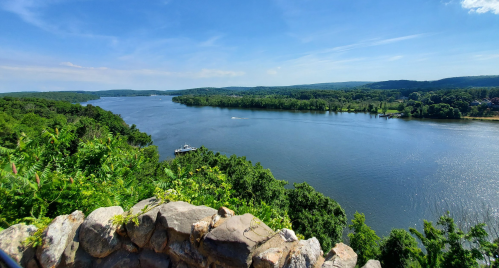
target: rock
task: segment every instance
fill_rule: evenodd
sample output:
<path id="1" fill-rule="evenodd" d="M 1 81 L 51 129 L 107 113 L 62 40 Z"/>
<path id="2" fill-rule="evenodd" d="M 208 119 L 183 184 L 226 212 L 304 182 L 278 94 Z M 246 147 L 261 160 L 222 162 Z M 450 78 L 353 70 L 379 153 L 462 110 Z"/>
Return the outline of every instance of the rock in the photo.
<path id="1" fill-rule="evenodd" d="M 279 233 L 279 234 L 283 239 L 284 240 L 288 242 L 293 242 L 298 241 L 298 239 L 294 231 L 289 229 L 283 228 Z"/>
<path id="2" fill-rule="evenodd" d="M 279 248 L 271 248 L 267 250 L 254 257 L 253 258 L 253 267 L 256 268 L 279 268 L 279 262 L 280 260 L 283 256 L 283 250 Z"/>
<path id="3" fill-rule="evenodd" d="M 40 266 L 39 266 L 37 261 L 35 259 L 31 259 L 27 264 L 25 267 L 28 268 L 40 268 Z"/>
<path id="4" fill-rule="evenodd" d="M 284 264 L 289 253 L 298 243 L 297 241 L 290 242 L 285 240 L 281 231 L 273 236 L 267 241 L 262 245 L 257 248 L 254 253 L 253 262 L 254 264 L 261 261 L 257 260 L 258 256 L 268 250 L 273 248 L 281 250 L 282 252 L 281 256 L 278 261 L 279 266 L 282 267 Z"/>
<path id="5" fill-rule="evenodd" d="M 129 238 L 130 236 L 131 241 L 141 248 L 145 246 L 149 241 L 152 235 L 155 228 L 155 225 L 159 210 L 159 207 L 157 207 L 138 217 L 139 225 L 137 226 L 134 222 L 130 222 L 126 224 L 126 231 Z M 139 213 L 147 206 L 150 208 L 158 204 L 159 200 L 154 197 L 147 199 L 143 200 L 138 203 L 131 208 L 131 213 L 135 215 Z"/>
<path id="6" fill-rule="evenodd" d="M 65 258 L 66 252 L 63 254 L 63 258 L 60 265 L 56 268 L 90 268 L 92 267 L 92 263 L 95 259 L 92 257 L 87 253 L 80 247 L 78 247 L 78 248 L 74 254 L 75 255 L 70 258 Z"/>
<path id="7" fill-rule="evenodd" d="M 127 251 L 131 253 L 137 253 L 139 251 L 139 247 L 133 243 L 133 242 L 128 239 L 126 239 L 122 241 L 122 248 Z"/>
<path id="8" fill-rule="evenodd" d="M 354 268 L 357 262 L 357 254 L 353 250 L 353 249 L 346 245 L 342 243 L 338 243 L 331 250 L 328 254 L 324 263 L 322 267 L 325 268 L 335 267 L 340 268 Z"/>
<path id="9" fill-rule="evenodd" d="M 119 250 L 111 254 L 104 259 L 100 259 L 96 261 L 93 267 L 98 268 L 141 268 L 139 259 L 138 254 L 128 252 L 123 250 Z"/>
<path id="10" fill-rule="evenodd" d="M 36 226 L 30 225 L 20 224 L 16 224 L 0 232 L 0 248 L 6 253 L 15 261 L 20 264 L 24 267 L 26 267 L 29 261 L 33 259 L 35 255 L 35 251 L 32 247 L 28 247 L 24 246 L 23 242 L 30 236 L 34 234 L 37 230 Z"/>
<path id="11" fill-rule="evenodd" d="M 198 266 L 205 267 L 207 263 L 207 258 L 198 252 L 196 249 L 192 248 L 190 241 L 176 241 L 169 244 L 168 253 L 172 259 L 177 262 L 182 261 L 193 266 Z"/>
<path id="12" fill-rule="evenodd" d="M 217 210 L 204 206 L 195 206 L 185 202 L 180 201 L 178 202 L 172 202 L 160 206 L 159 217 L 160 224 L 165 228 L 168 229 L 169 239 L 174 240 L 178 239 L 181 240 L 188 240 L 191 232 L 191 225 L 208 216 L 215 214 Z"/>
<path id="13" fill-rule="evenodd" d="M 167 230 L 161 226 L 158 226 L 154 231 L 150 239 L 150 243 L 151 247 L 155 252 L 159 253 L 164 251 L 167 245 L 168 240 L 167 235 Z"/>
<path id="14" fill-rule="evenodd" d="M 297 245 L 292 249 L 286 262 L 283 267 L 290 268 L 294 268 L 315 267 L 320 260 L 321 254 L 321 249 L 319 241 L 314 237 L 307 240 L 303 240 L 299 241 Z"/>
<path id="15" fill-rule="evenodd" d="M 205 206 L 195 206 L 185 202 L 172 202 L 160 206 L 159 219 L 159 225 L 167 230 L 168 238 L 168 242 L 166 250 L 173 259 L 174 262 L 178 262 L 183 261 L 189 264 L 196 260 L 202 262 L 205 258 L 197 252 L 196 248 L 191 246 L 190 242 L 191 226 L 197 222 L 216 213 L 216 210 Z"/>
<path id="16" fill-rule="evenodd" d="M 85 217 L 82 211 L 76 211 L 69 215 L 62 215 L 55 218 L 44 231 L 42 237 L 42 243 L 41 247 L 38 247 L 36 254 L 40 265 L 44 268 L 50 268 L 58 266 L 61 261 L 62 256 L 68 245 L 74 241 L 76 232 L 84 220 Z"/>
<path id="17" fill-rule="evenodd" d="M 370 260 L 361 268 L 382 268 L 380 262 L 377 260 Z"/>
<path id="18" fill-rule="evenodd" d="M 116 232 L 116 226 L 112 225 L 111 218 L 115 215 L 123 214 L 123 209 L 117 205 L 113 207 L 105 207 L 94 210 L 85 220 L 81 226 L 79 234 L 79 241 L 84 250 L 92 256 L 98 258 L 103 258 L 120 248 L 121 244 L 120 238 Z"/>
<path id="19" fill-rule="evenodd" d="M 140 253 L 139 258 L 141 268 L 168 268 L 170 265 L 170 259 L 167 255 L 163 254 L 158 254 L 153 251 L 149 250 L 145 249 L 147 250 L 144 250 Z"/>
<path id="20" fill-rule="evenodd" d="M 210 229 L 217 228 L 219 226 L 229 218 L 226 218 L 219 216 L 221 215 L 216 214 L 212 216 L 210 223 Z"/>
<path id="21" fill-rule="evenodd" d="M 217 214 L 224 218 L 226 218 L 230 217 L 235 216 L 235 212 L 234 211 L 229 209 L 225 207 L 220 207 L 218 211 L 217 210 Z"/>
<path id="22" fill-rule="evenodd" d="M 201 220 L 201 221 L 194 223 L 191 227 L 190 241 L 192 245 L 196 248 L 198 248 L 202 238 L 210 231 L 210 223 L 206 221 Z"/>
<path id="23" fill-rule="evenodd" d="M 245 214 L 241 216 L 234 216 L 229 218 L 217 228 L 213 229 L 204 237 L 200 248 L 205 255 L 210 256 L 210 262 L 215 262 L 215 260 L 221 264 L 226 266 L 243 267 L 249 267 L 255 250 L 256 246 L 266 241 L 273 232 L 269 227 L 250 214 Z"/>

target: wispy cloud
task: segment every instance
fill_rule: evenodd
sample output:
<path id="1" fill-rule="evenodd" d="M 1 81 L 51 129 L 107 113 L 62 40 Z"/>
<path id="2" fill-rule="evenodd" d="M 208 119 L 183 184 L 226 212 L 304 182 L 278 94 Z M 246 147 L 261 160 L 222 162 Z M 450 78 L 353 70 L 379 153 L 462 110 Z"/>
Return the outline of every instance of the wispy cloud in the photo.
<path id="1" fill-rule="evenodd" d="M 360 48 L 375 46 L 385 45 L 417 38 L 423 37 L 424 36 L 428 34 L 413 34 L 415 35 L 410 35 L 393 38 L 385 39 L 372 39 L 351 44 L 342 46 L 339 46 L 328 49 L 321 51 L 321 53 L 337 52 L 341 52 Z"/>
<path id="2" fill-rule="evenodd" d="M 74 63 L 68 62 L 61 62 L 60 65 L 65 66 L 77 68 L 82 69 L 96 69 L 105 70 L 109 68 L 103 67 L 96 67 L 98 68 L 92 67 L 85 67 L 73 64 Z"/>
<path id="3" fill-rule="evenodd" d="M 220 35 L 215 35 L 217 36 L 214 36 L 205 41 L 200 43 L 200 46 L 205 47 L 210 47 L 215 46 L 216 41 L 222 38 L 224 36 Z"/>
<path id="4" fill-rule="evenodd" d="M 44 10 L 52 5 L 64 2 L 70 1 L 72 0 L 4 0 L 4 2 L 0 3 L 0 7 L 4 10 L 18 15 L 23 21 L 50 33 L 62 35 L 69 35 L 79 37 L 97 39 L 105 39 L 114 44 L 118 42 L 117 38 L 114 36 L 101 35 L 87 32 L 78 27 L 76 21 L 68 22 L 70 21 L 59 21 L 58 25 L 48 22 L 48 20 L 44 19 Z"/>
<path id="5" fill-rule="evenodd" d="M 395 61 L 399 60 L 403 58 L 403 56 L 399 55 L 398 56 L 394 56 L 387 59 L 389 61 Z"/>
<path id="6" fill-rule="evenodd" d="M 276 75 L 281 68 L 282 67 L 279 67 L 275 68 L 267 70 L 267 74 L 272 75 Z"/>
<path id="7" fill-rule="evenodd" d="M 48 1 L 38 0 L 40 1 L 32 0 L 7 0 L 0 5 L 5 10 L 13 13 L 17 15 L 26 22 L 44 30 L 51 32 L 56 31 L 56 29 L 41 19 L 39 13 L 35 11 L 43 7 L 49 3 L 54 1 Z"/>
<path id="8" fill-rule="evenodd" d="M 499 14 L 499 0 L 463 0 L 461 3 L 462 7 L 471 11 L 469 12 L 484 13 L 490 12 L 495 14 Z"/>
<path id="9" fill-rule="evenodd" d="M 193 79 L 227 78 L 245 75 L 245 72 L 239 71 L 212 69 L 201 69 L 200 71 L 180 72 L 176 72 L 153 69 L 135 69 L 129 70 L 117 69 L 113 69 L 102 67 L 98 68 L 78 66 L 69 62 L 64 62 L 59 65 L 67 66 L 72 68 L 37 66 L 0 66 L 0 76 L 6 72 L 19 76 L 32 77 L 35 79 L 50 80 L 58 79 L 66 81 L 87 81 L 108 83 L 114 80 L 118 80 L 122 77 L 140 77 L 144 79 L 151 76 L 158 77 L 169 77 Z M 10 75 L 5 75 L 5 79 L 9 79 Z"/>

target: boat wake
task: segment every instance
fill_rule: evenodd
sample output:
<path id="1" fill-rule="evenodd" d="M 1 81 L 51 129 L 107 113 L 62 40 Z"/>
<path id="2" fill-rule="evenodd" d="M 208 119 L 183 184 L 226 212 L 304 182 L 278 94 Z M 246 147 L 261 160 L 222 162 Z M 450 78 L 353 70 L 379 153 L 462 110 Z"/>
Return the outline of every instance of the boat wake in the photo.
<path id="1" fill-rule="evenodd" d="M 230 118 L 233 119 L 247 119 L 249 118 L 244 118 L 234 117 Z"/>

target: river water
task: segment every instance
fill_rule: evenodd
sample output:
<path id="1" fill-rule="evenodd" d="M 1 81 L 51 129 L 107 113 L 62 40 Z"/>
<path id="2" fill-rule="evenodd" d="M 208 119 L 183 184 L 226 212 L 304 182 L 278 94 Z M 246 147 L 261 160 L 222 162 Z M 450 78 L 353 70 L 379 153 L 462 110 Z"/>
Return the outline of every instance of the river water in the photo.
<path id="1" fill-rule="evenodd" d="M 387 235 L 392 228 L 422 227 L 422 219 L 436 221 L 438 215 L 449 208 L 459 213 L 481 213 L 485 209 L 489 209 L 497 215 L 499 204 L 499 122 L 460 120 L 414 120 L 377 118 L 365 113 L 339 113 L 304 111 L 290 111 L 204 107 L 190 107 L 172 102 L 169 96 L 146 97 L 103 98 L 87 102 L 120 115 L 129 124 L 136 124 L 141 131 L 151 134 L 154 142 L 158 147 L 162 159 L 174 158 L 173 150 L 186 143 L 196 147 L 203 145 L 209 149 L 229 155 L 245 156 L 254 163 L 260 162 L 262 166 L 271 170 L 275 177 L 292 183 L 306 181 L 319 191 L 339 202 L 346 211 L 350 220 L 355 210 L 366 214 L 367 222 L 380 236 Z"/>

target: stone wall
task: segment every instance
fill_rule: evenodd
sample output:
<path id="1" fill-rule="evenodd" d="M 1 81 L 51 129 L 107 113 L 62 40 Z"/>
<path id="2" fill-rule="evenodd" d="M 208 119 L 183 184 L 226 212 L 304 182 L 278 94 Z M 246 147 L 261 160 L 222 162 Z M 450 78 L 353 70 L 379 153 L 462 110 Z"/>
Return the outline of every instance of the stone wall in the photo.
<path id="1" fill-rule="evenodd" d="M 125 213 L 120 206 L 99 208 L 86 217 L 80 210 L 68 215 L 57 216 L 45 230 L 42 237 L 44 243 L 36 248 L 24 246 L 22 242 L 36 231 L 36 227 L 19 224 L 12 226 L 0 233 L 0 247 L 23 267 L 38 268 L 58 267 L 63 268 L 69 267 L 88 268 L 93 267 L 128 268 L 176 268 L 201 267 L 218 268 L 225 267 L 229 268 L 244 267 L 264 268 L 285 267 L 347 267 L 352 268 L 356 265 L 357 256 L 352 249 L 341 243 L 331 250 L 325 260 L 318 239 L 298 240 L 293 230 L 283 229 L 276 233 L 251 214 L 235 215 L 233 211 L 224 207 L 217 210 L 203 206 L 196 206 L 183 202 L 170 202 L 159 206 L 138 217 L 138 225 L 132 222 L 122 226 L 112 226 L 111 217 Z M 145 206 L 152 207 L 159 203 L 154 197 L 140 202 L 131 209 L 134 214 L 139 213 Z M 378 262 L 371 262 L 369 267 L 381 267 Z"/>

